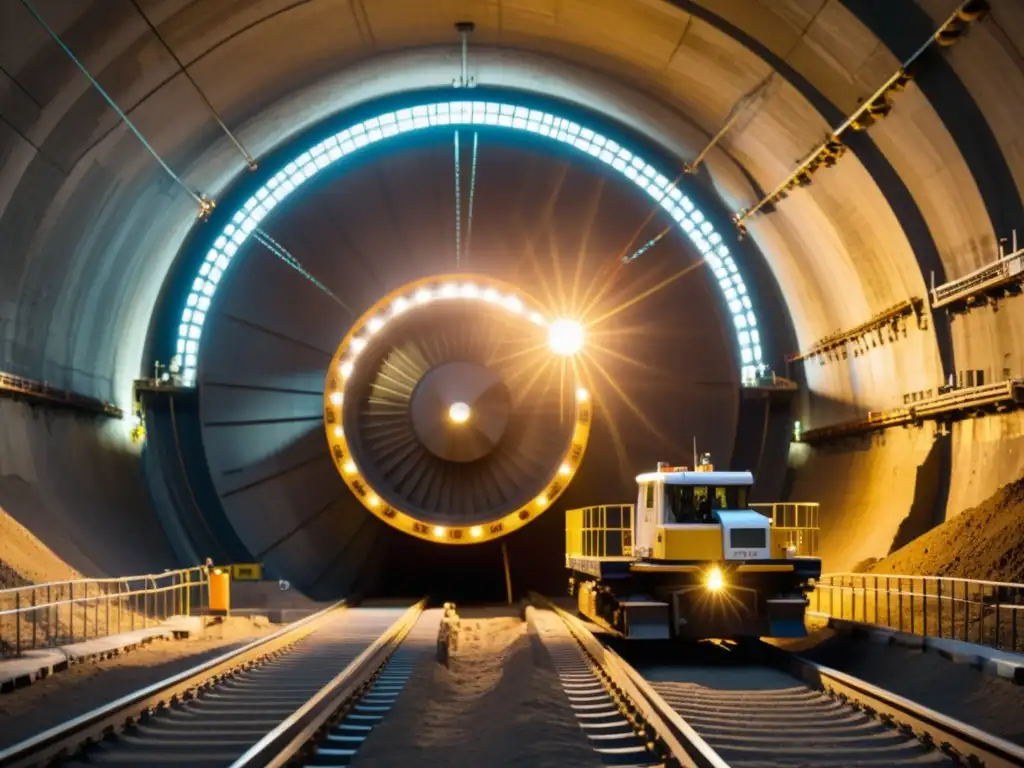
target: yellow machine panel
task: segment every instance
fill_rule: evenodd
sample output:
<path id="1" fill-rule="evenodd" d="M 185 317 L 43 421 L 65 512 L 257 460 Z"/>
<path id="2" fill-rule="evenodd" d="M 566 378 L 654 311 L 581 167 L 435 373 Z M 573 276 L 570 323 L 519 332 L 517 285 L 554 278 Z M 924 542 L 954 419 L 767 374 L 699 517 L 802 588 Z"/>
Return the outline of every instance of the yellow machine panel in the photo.
<path id="1" fill-rule="evenodd" d="M 723 548 L 721 527 L 717 525 L 689 525 L 685 526 L 658 526 L 653 559 L 658 560 L 716 561 L 723 559 Z"/>
<path id="2" fill-rule="evenodd" d="M 258 581 L 262 579 L 262 566 L 258 563 L 249 563 L 245 564 L 233 564 L 231 567 L 231 575 L 234 580 L 241 581 Z"/>

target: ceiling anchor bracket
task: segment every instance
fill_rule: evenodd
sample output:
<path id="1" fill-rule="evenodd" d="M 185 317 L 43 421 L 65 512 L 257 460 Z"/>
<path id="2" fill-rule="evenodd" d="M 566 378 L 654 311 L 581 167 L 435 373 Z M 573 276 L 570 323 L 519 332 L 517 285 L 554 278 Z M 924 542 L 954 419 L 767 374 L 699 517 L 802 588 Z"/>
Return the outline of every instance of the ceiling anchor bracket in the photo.
<path id="1" fill-rule="evenodd" d="M 469 75 L 469 67 L 468 44 L 469 36 L 475 29 L 475 23 L 470 21 L 461 21 L 455 23 L 455 28 L 459 33 L 461 40 L 461 72 L 460 77 L 453 80 L 453 87 L 458 88 L 472 88 L 477 86 L 476 78 Z"/>

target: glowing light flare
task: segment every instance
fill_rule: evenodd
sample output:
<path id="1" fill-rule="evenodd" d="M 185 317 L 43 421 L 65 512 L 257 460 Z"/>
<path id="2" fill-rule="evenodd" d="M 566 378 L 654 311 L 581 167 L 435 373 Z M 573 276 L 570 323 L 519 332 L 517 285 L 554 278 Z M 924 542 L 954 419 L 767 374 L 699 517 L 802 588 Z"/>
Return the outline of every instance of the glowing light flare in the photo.
<path id="1" fill-rule="evenodd" d="M 722 590 L 725 585 L 724 575 L 719 567 L 713 566 L 705 575 L 705 587 L 712 592 L 717 592 Z"/>
<path id="2" fill-rule="evenodd" d="M 480 538 L 483 532 L 481 526 L 475 526 L 470 529 L 470 536 L 473 538 Z"/>
<path id="3" fill-rule="evenodd" d="M 471 410 L 469 405 L 463 402 L 455 402 L 448 408 L 448 418 L 452 423 L 461 425 L 467 422 L 470 418 L 471 414 Z"/>
<path id="4" fill-rule="evenodd" d="M 575 320 L 562 318 L 554 321 L 549 327 L 548 342 L 552 350 L 558 355 L 567 356 L 575 355 L 582 349 L 584 340 L 584 330 L 582 325 Z"/>
<path id="5" fill-rule="evenodd" d="M 357 473 L 357 468 L 354 462 L 348 460 L 343 466 L 343 471 L 347 474 L 351 475 Z"/>
<path id="6" fill-rule="evenodd" d="M 567 463 L 563 463 L 559 469 L 559 474 L 566 476 L 570 475 L 572 472 L 571 466 Z"/>
<path id="7" fill-rule="evenodd" d="M 446 530 L 443 526 L 437 526 L 433 528 L 433 535 L 438 538 L 444 537 Z"/>
<path id="8" fill-rule="evenodd" d="M 336 406 L 340 406 L 343 401 L 343 394 L 339 391 L 332 391 L 329 397 L 331 403 Z"/>
<path id="9" fill-rule="evenodd" d="M 588 390 L 580 386 L 576 391 L 576 397 L 578 402 L 587 402 L 590 396 Z"/>

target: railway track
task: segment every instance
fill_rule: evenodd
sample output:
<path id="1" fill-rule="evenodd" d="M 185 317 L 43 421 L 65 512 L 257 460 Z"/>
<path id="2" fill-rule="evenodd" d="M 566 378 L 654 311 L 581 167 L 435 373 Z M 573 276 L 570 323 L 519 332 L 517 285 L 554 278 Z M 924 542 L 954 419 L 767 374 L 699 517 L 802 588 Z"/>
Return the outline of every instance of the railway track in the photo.
<path id="1" fill-rule="evenodd" d="M 0 752 L 0 766 L 84 765 L 155 766 L 258 766 L 291 764 L 315 755 L 315 743 L 326 723 L 364 696 L 366 688 L 391 657 L 422 612 L 425 600 L 409 608 L 349 608 L 340 603 L 232 652 L 136 692 Z"/>
<path id="2" fill-rule="evenodd" d="M 662 663 L 647 661 L 638 670 L 600 642 L 584 622 L 536 596 L 534 601 L 560 617 L 589 655 L 630 682 L 629 694 L 649 742 L 661 739 L 660 758 L 681 765 L 720 768 L 778 768 L 782 766 L 845 766 L 963 765 L 999 768 L 1024 765 L 1023 748 L 845 674 L 763 644 L 705 646 L 686 659 L 680 659 L 678 647 L 671 650 Z"/>

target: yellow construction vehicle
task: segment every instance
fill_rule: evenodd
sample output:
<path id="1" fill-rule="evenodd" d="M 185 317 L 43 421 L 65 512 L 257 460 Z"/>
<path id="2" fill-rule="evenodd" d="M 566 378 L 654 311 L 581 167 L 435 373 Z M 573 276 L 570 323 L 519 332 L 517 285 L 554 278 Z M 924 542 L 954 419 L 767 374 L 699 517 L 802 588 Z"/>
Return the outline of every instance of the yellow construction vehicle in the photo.
<path id="1" fill-rule="evenodd" d="M 716 472 L 707 456 L 695 470 L 659 463 L 657 470 L 637 476 L 637 504 L 604 505 L 570 510 L 566 512 L 566 566 L 571 572 L 568 591 L 577 598 L 580 613 L 606 630 L 624 637 L 641 639 L 765 637 L 800 637 L 806 634 L 804 618 L 808 595 L 821 572 L 820 558 L 799 556 L 782 535 L 774 535 L 771 519 L 749 508 L 747 498 L 754 479 L 749 472 Z"/>

